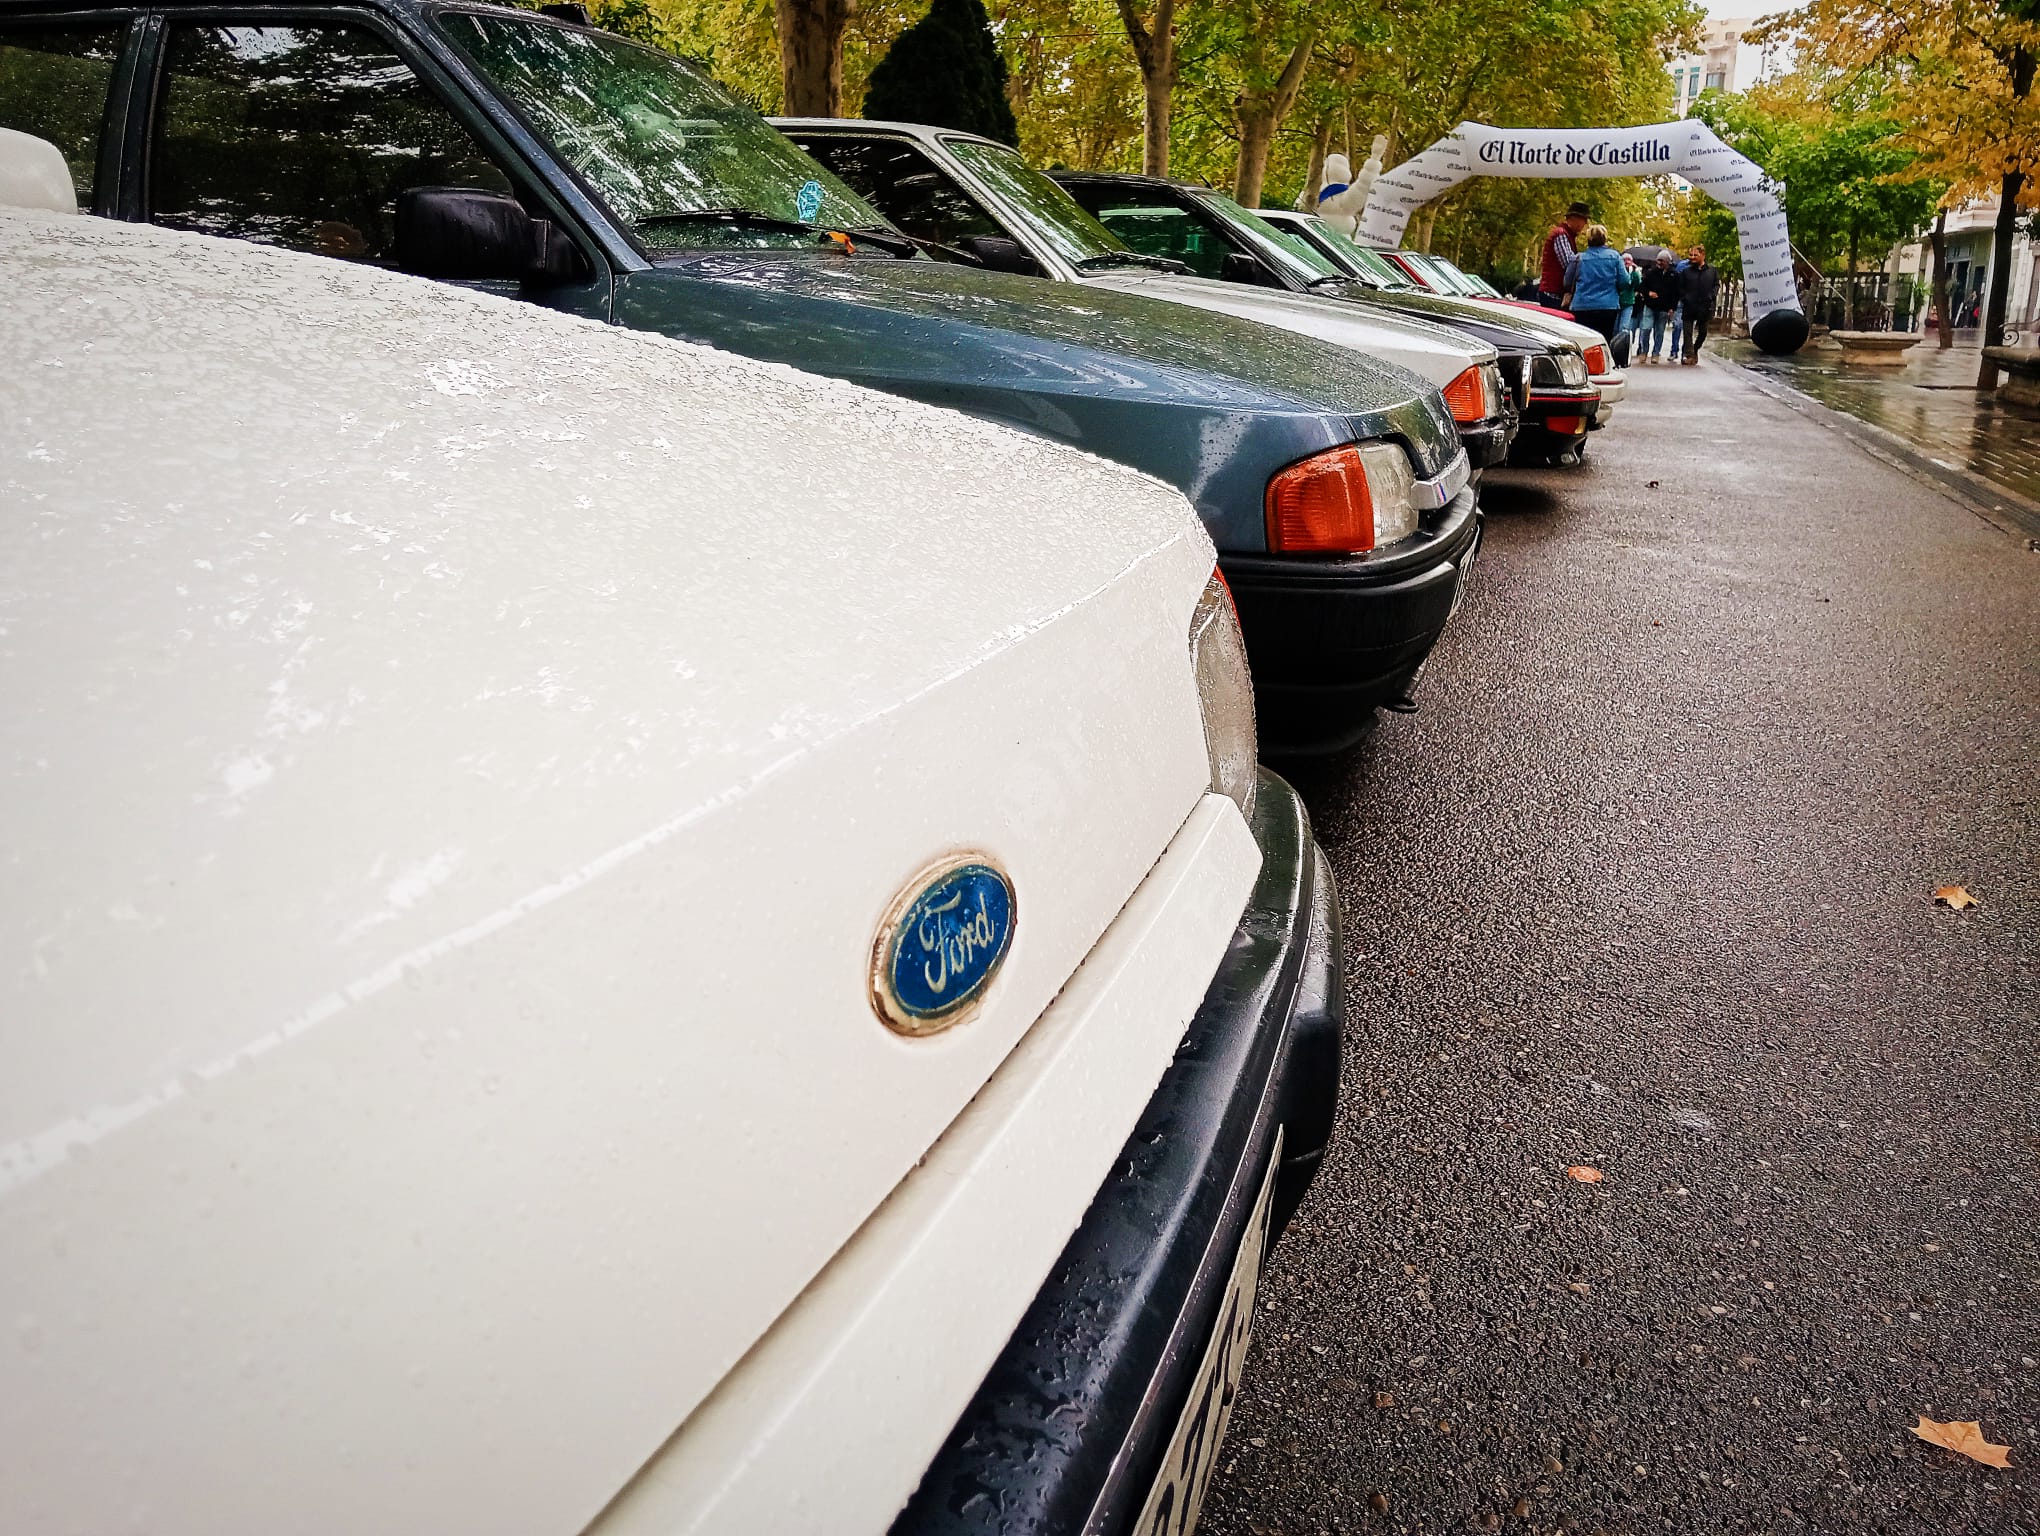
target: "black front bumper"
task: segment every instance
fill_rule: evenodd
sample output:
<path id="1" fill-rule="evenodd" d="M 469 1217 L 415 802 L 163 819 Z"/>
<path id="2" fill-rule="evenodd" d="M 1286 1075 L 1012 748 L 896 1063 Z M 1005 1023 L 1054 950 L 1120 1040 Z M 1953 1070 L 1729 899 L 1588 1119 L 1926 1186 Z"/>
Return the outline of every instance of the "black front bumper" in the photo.
<path id="1" fill-rule="evenodd" d="M 1317 755 L 1346 751 L 1362 737 L 1376 705 L 1404 697 L 1455 607 L 1464 575 L 1478 548 L 1481 526 L 1475 488 L 1470 485 L 1404 548 L 1358 556 L 1303 557 L 1220 554 L 1220 565 L 1235 599 L 1252 671 L 1262 749 L 1270 757 Z"/>
<path id="2" fill-rule="evenodd" d="M 1230 947 L 1173 1061 L 1096 1198 L 1007 1345 L 892 1528 L 895 1536 L 1127 1531 L 1138 1518 L 1190 1393 L 1281 1131 L 1283 1155 L 1274 1190 L 1274 1232 L 1279 1232 L 1317 1172 L 1336 1110 L 1343 1014 L 1340 915 L 1331 877 L 1300 801 L 1284 781 L 1263 771 L 1253 823 L 1264 864 Z"/>
<path id="3" fill-rule="evenodd" d="M 1522 422 L 1509 459 L 1517 464 L 1543 462 L 1574 450 L 1584 442 L 1600 403 L 1599 391 L 1590 387 L 1579 391 L 1534 391 L 1525 407 Z"/>
<path id="4" fill-rule="evenodd" d="M 1458 440 L 1468 456 L 1470 466 L 1475 472 L 1505 462 L 1517 430 L 1517 418 L 1512 414 L 1496 417 L 1477 424 L 1462 424 L 1458 429 Z"/>

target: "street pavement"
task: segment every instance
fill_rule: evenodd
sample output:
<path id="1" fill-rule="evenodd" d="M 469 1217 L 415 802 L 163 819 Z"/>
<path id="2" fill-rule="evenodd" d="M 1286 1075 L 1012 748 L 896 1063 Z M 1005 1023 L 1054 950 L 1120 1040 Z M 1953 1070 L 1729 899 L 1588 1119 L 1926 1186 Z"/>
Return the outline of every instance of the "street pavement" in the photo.
<path id="1" fill-rule="evenodd" d="M 1485 551 L 1410 716 L 1387 715 L 1348 765 L 1297 774 L 1337 873 L 1348 925 L 1350 1012 L 1342 1116 L 1325 1172 L 1269 1264 L 1256 1336 L 1204 1528 L 1208 1532 L 1430 1531 L 2031 1533 L 2040 1530 L 2040 879 L 2035 856 L 2040 686 L 2040 552 L 1756 388 L 1738 368 L 1632 369 L 1630 400 L 1580 468 L 1494 476 Z M 1980 1422 L 2013 1463 L 2001 1471 L 1924 1444 L 1908 1432 L 1920 1416 Z M 1982 903 L 1959 913 L 1930 900 L 1955 883 Z"/>

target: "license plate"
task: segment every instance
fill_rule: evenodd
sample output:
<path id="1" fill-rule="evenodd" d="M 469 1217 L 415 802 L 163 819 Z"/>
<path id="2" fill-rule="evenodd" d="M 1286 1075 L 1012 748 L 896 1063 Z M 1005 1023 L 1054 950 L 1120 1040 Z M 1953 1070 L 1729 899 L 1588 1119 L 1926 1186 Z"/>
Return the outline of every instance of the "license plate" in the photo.
<path id="1" fill-rule="evenodd" d="M 1250 1339 L 1260 1270 L 1268 1242 L 1276 1171 L 1280 1164 L 1281 1134 L 1278 1129 L 1273 1155 L 1234 1265 L 1215 1328 L 1156 1481 L 1135 1530 L 1142 1536 L 1188 1536 L 1197 1524 L 1231 1414 Z"/>

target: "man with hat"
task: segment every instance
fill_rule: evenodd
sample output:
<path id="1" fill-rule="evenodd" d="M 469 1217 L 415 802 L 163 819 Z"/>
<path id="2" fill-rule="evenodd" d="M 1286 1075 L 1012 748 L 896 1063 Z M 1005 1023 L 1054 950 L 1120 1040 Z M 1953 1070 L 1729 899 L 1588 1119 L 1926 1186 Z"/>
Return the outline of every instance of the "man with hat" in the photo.
<path id="1" fill-rule="evenodd" d="M 1563 308 L 1568 268 L 1575 258 L 1577 241 L 1591 220 L 1586 203 L 1576 201 L 1569 206 L 1564 221 L 1550 230 L 1543 243 L 1539 287 L 1539 302 L 1551 308 Z"/>

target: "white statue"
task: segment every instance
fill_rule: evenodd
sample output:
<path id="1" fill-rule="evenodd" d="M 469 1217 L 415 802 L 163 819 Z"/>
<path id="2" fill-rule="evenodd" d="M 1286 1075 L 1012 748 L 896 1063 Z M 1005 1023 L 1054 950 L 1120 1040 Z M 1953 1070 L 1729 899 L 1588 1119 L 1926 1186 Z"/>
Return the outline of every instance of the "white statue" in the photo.
<path id="1" fill-rule="evenodd" d="M 1356 175 L 1350 172 L 1348 159 L 1342 154 L 1328 155 L 1325 160 L 1323 183 L 1317 194 L 1316 209 L 1318 214 L 1350 237 L 1355 234 L 1375 179 L 1381 174 L 1387 145 L 1387 135 L 1375 135 L 1370 156 Z"/>

